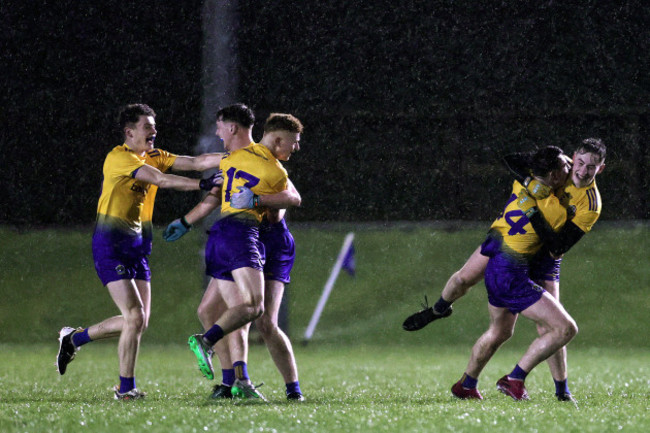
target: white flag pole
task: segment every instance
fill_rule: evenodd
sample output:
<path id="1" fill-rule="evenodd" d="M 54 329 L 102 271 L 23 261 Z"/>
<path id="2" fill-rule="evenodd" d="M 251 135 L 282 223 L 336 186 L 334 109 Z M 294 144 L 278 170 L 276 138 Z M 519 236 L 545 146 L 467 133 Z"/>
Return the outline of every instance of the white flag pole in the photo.
<path id="1" fill-rule="evenodd" d="M 303 343 L 306 344 L 311 338 L 330 294 L 333 288 L 335 282 L 339 274 L 346 255 L 351 246 L 354 239 L 354 233 L 348 233 L 345 238 L 344 242 L 330 275 L 326 283 L 321 296 L 304 335 Z"/>

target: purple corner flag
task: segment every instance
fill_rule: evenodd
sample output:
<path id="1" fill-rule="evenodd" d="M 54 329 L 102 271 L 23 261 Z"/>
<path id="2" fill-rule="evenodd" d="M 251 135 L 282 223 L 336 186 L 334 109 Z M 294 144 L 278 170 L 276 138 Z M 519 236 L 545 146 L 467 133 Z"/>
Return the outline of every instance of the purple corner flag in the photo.
<path id="1" fill-rule="evenodd" d="M 355 252 L 354 245 L 350 243 L 350 246 L 343 260 L 342 267 L 350 276 L 355 276 Z"/>

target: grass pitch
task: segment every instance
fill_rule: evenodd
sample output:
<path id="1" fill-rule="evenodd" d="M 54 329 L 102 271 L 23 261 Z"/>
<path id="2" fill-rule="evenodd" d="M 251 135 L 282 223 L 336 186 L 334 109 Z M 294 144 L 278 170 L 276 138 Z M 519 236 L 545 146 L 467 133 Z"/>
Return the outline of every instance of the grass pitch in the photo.
<path id="1" fill-rule="evenodd" d="M 271 403 L 207 402 L 212 383 L 202 378 L 184 341 L 200 329 L 196 315 L 202 287 L 199 230 L 170 245 L 157 238 L 151 260 L 153 275 L 153 300 L 151 324 L 143 339 L 137 374 L 137 386 L 148 393 L 146 401 L 120 402 L 112 400 L 111 387 L 117 383 L 116 341 L 87 344 L 62 378 L 54 370 L 58 330 L 63 326 L 86 326 L 117 312 L 94 273 L 90 250 L 90 229 L 17 232 L 0 226 L 0 427 L 0 432 L 104 432 L 127 431 L 178 432 L 228 431 L 237 432 L 461 431 L 649 432 L 650 342 L 648 336 L 650 303 L 650 246 L 647 226 L 620 228 L 599 225 L 566 256 L 562 269 L 562 301 L 581 329 L 569 348 L 570 385 L 579 402 L 579 408 L 555 400 L 553 384 L 545 364 L 535 369 L 526 381 L 532 401 L 515 403 L 495 390 L 495 380 L 510 371 L 536 333 L 532 325 L 522 318 L 514 336 L 495 356 L 480 378 L 479 387 L 485 398 L 481 403 L 455 400 L 448 390 L 463 373 L 472 344 L 487 325 L 486 294 L 481 284 L 455 304 L 454 315 L 411 334 L 400 329 L 403 318 L 417 310 L 425 293 L 433 303 L 447 279 L 483 240 L 485 229 L 450 231 L 426 227 L 406 227 L 380 230 L 352 226 L 326 229 L 294 228 L 298 256 L 289 291 L 291 334 L 299 366 L 301 385 L 308 401 L 293 405 L 284 398 L 284 385 L 264 347 L 252 346 L 248 368 L 254 380 L 267 382 L 261 389 Z M 356 232 L 356 277 L 341 274 L 309 346 L 299 344 L 348 228 Z"/>
<path id="2" fill-rule="evenodd" d="M 496 391 L 494 384 L 499 377 L 509 371 L 521 353 L 508 347 L 497 354 L 482 376 L 479 387 L 486 399 L 481 402 L 456 400 L 448 390 L 460 377 L 469 349 L 435 345 L 394 348 L 374 345 L 340 346 L 333 345 L 296 347 L 302 387 L 308 401 L 301 403 L 288 403 L 284 396 L 284 385 L 263 347 L 252 346 L 250 361 L 253 378 L 267 382 L 261 389 L 270 403 L 239 401 L 209 402 L 207 396 L 213 383 L 201 377 L 189 348 L 178 345 L 152 345 L 144 341 L 139 362 L 138 386 L 149 393 L 146 400 L 129 402 L 113 401 L 110 387 L 117 383 L 115 344 L 99 344 L 84 347 L 70 366 L 65 376 L 58 376 L 53 365 L 56 352 L 54 347 L 7 344 L 1 346 L 0 432 L 83 432 L 147 431 L 156 432 L 328 432 L 375 431 L 394 432 L 465 431 L 641 432 L 650 430 L 648 399 L 650 355 L 646 350 L 579 349 L 570 351 L 572 388 L 579 400 L 579 407 L 555 401 L 553 383 L 545 365 L 532 372 L 527 382 L 532 400 L 525 402 L 515 402 Z"/>

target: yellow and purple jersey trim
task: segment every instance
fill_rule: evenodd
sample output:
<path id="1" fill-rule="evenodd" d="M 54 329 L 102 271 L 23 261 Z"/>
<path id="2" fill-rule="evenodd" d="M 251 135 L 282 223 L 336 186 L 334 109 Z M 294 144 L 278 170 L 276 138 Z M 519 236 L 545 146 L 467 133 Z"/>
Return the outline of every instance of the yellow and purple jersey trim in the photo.
<path id="1" fill-rule="evenodd" d="M 516 201 L 519 193 L 523 187 L 519 182 L 515 180 L 510 197 L 504 209 L 492 225 L 490 231 L 490 236 L 499 242 L 501 251 L 511 257 L 518 262 L 528 262 L 538 252 L 542 245 L 542 241 L 534 230 L 528 218 L 517 205 Z M 556 196 L 552 195 L 546 199 L 537 201 L 537 207 L 553 230 L 557 231 L 567 222 L 567 211 Z"/>
<path id="2" fill-rule="evenodd" d="M 98 204 L 95 233 L 93 237 L 93 248 L 97 247 L 107 252 L 112 250 L 114 254 L 147 254 L 151 253 L 152 229 L 152 218 L 157 186 L 135 179 L 135 175 L 140 168 L 146 164 L 156 168 L 163 172 L 168 171 L 176 160 L 176 155 L 160 149 L 154 149 L 148 152 L 143 156 L 137 154 L 125 144 L 113 148 L 106 157 L 103 168 L 102 190 Z"/>
<path id="3" fill-rule="evenodd" d="M 284 191 L 288 184 L 288 176 L 286 170 L 268 148 L 261 144 L 253 143 L 246 147 L 225 155 L 221 161 L 220 167 L 224 176 L 224 186 L 222 190 L 222 206 L 221 210 L 222 218 L 226 216 L 249 221 L 259 224 L 262 220 L 265 208 L 241 209 L 235 209 L 230 206 L 230 198 L 232 194 L 238 192 L 238 187 L 244 186 L 249 188 L 257 195 L 268 195 Z"/>

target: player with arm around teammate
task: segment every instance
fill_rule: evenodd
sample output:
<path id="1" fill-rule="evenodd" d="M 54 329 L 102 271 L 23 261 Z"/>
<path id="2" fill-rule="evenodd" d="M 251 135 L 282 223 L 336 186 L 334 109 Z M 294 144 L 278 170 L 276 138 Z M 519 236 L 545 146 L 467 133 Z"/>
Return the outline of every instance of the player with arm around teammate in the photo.
<path id="1" fill-rule="evenodd" d="M 136 388 L 135 369 L 141 335 L 148 325 L 150 313 L 151 289 L 150 283 L 151 275 L 148 262 L 152 244 L 152 217 L 157 187 L 188 191 L 201 189 L 210 190 L 220 183 L 221 179 L 215 175 L 208 179 L 192 179 L 165 173 L 168 169 L 191 170 L 203 170 L 217 166 L 222 154 L 208 154 L 197 157 L 178 156 L 154 147 L 156 133 L 155 112 L 146 104 L 130 104 L 121 109 L 118 121 L 124 136 L 124 143 L 109 152 L 104 162 L 102 190 L 98 205 L 96 223 L 92 241 L 93 256 L 97 273 L 121 313 L 84 329 L 62 328 L 59 334 L 59 350 L 56 363 L 58 372 L 63 375 L 81 346 L 95 340 L 119 336 L 118 350 L 120 379 L 120 385 L 114 389 L 115 399 L 139 399 L 145 395 Z"/>
<path id="2" fill-rule="evenodd" d="M 499 347 L 511 337 L 519 314 L 533 320 L 544 332 L 535 339 L 510 374 L 501 378 L 497 383 L 497 389 L 516 400 L 525 400 L 529 398 L 524 383 L 526 376 L 536 366 L 568 343 L 578 333 L 575 322 L 558 301 L 530 278 L 529 266 L 534 256 L 542 248 L 542 240 L 531 224 L 533 214 L 543 212 L 543 217 L 552 230 L 558 230 L 567 224 L 567 212 L 556 196 L 550 196 L 543 205 L 536 206 L 531 203 L 522 185 L 515 180 L 511 196 L 502 213 L 492 225 L 486 240 L 481 247 L 481 253 L 489 258 L 485 273 L 485 283 L 488 294 L 490 321 L 489 329 L 475 342 L 464 376 L 452 387 L 453 396 L 464 399 L 482 399 L 477 387 L 479 374 Z M 548 147 L 539 151 L 535 155 L 533 170 L 545 184 L 556 188 L 565 183 L 569 171 L 568 165 L 562 157 L 561 148 Z"/>
<path id="3" fill-rule="evenodd" d="M 602 172 L 605 167 L 606 147 L 600 138 L 589 138 L 582 141 L 574 153 L 570 177 L 565 185 L 555 193 L 571 215 L 571 219 L 564 228 L 554 235 L 547 231 L 540 234 L 542 240 L 555 250 L 556 257 L 552 257 L 547 246 L 543 247 L 530 265 L 531 278 L 557 299 L 561 299 L 559 290 L 561 255 L 574 245 L 584 234 L 590 231 L 600 215 L 602 203 L 595 179 L 596 175 Z M 479 246 L 463 266 L 449 278 L 436 304 L 410 316 L 404 323 L 404 329 L 412 331 L 419 330 L 432 321 L 450 315 L 452 303 L 466 294 L 471 287 L 483 279 L 488 257 L 482 254 Z M 574 401 L 568 386 L 566 347 L 562 347 L 559 352 L 553 355 L 547 360 L 554 380 L 557 398 L 561 401 Z M 525 184 L 531 195 L 544 196 L 543 186 L 528 177 L 528 165 L 519 163 L 513 158 L 506 162 L 514 172 L 519 172 L 518 178 Z"/>
<path id="4" fill-rule="evenodd" d="M 294 241 L 284 219 L 285 209 L 267 209 L 260 228 L 260 240 L 264 247 L 266 258 L 264 269 L 265 281 L 264 314 L 255 321 L 261 334 L 278 369 L 285 381 L 288 400 L 304 401 L 299 385 L 297 368 L 290 340 L 278 326 L 278 315 L 285 284 L 290 282 L 290 273 L 295 257 Z M 227 151 L 231 152 L 253 144 L 252 129 L 254 122 L 254 113 L 243 104 L 234 104 L 217 111 L 217 126 L 216 133 L 222 140 Z M 247 337 L 247 324 L 218 342 L 213 348 L 219 359 L 222 371 L 222 382 L 214 386 L 211 398 L 232 398 L 232 387 L 236 379 L 246 382 L 250 380 L 247 370 L 247 359 L 240 360 L 236 375 L 229 346 L 241 346 L 241 341 Z M 184 235 L 191 226 L 211 213 L 221 202 L 217 191 L 213 191 L 198 205 L 182 218 L 170 224 L 164 234 L 166 240 L 173 241 Z M 221 293 L 225 289 L 218 278 L 214 284 L 207 288 L 198 310 L 198 316 L 206 331 L 212 326 L 226 309 Z M 291 194 L 299 194 L 290 180 L 287 187 Z M 241 349 L 235 349 L 233 355 L 241 353 Z"/>
<path id="5" fill-rule="evenodd" d="M 273 113 L 266 121 L 261 142 L 233 152 L 222 160 L 221 167 L 224 174 L 224 186 L 222 190 L 221 218 L 213 225 L 206 247 L 206 272 L 211 278 L 201 305 L 212 302 L 205 297 L 212 293 L 220 293 L 227 308 L 209 328 L 205 333 L 191 336 L 188 342 L 197 359 L 200 371 L 211 380 L 214 376 L 211 360 L 212 347 L 226 335 L 260 317 L 264 311 L 264 251 L 259 236 L 259 226 L 267 207 L 282 209 L 301 204 L 298 192 L 287 187 L 289 183 L 286 171 L 279 161 L 287 161 L 293 152 L 298 151 L 302 123 L 292 115 Z M 248 338 L 229 346 L 234 368 L 244 370 L 248 349 Z M 263 398 L 249 381 L 235 380 L 234 384 L 245 396 Z"/>

